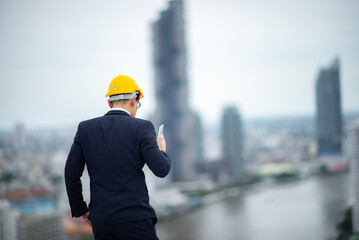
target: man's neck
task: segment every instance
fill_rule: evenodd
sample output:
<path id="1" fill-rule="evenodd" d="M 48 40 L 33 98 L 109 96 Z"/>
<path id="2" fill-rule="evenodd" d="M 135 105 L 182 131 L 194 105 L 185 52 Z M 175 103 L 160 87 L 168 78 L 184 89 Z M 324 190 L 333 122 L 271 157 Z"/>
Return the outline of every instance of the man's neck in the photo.
<path id="1" fill-rule="evenodd" d="M 125 112 L 129 114 L 130 115 L 131 115 L 129 111 L 122 107 L 119 106 L 115 106 L 110 109 L 111 110 L 120 110 Z"/>

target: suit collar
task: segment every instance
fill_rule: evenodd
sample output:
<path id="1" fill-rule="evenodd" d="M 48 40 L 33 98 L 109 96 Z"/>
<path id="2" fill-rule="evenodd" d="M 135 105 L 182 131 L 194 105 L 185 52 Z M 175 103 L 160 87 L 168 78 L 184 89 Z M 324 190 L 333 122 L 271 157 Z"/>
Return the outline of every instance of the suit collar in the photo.
<path id="1" fill-rule="evenodd" d="M 105 116 L 108 115 L 121 115 L 130 116 L 130 114 L 122 110 L 112 110 L 108 111 L 105 115 Z"/>
<path id="2" fill-rule="evenodd" d="M 127 110 L 123 108 L 118 107 L 114 107 L 109 110 L 118 110 L 123 111 L 129 114 L 130 116 L 130 112 Z"/>

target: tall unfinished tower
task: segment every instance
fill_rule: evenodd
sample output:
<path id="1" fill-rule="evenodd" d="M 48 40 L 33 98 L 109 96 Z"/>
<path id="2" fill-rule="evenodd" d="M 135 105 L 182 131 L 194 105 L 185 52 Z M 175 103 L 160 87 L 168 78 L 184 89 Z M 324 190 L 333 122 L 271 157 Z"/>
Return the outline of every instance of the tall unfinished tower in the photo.
<path id="1" fill-rule="evenodd" d="M 167 151 L 172 160 L 172 168 L 171 173 L 173 181 L 180 181 L 193 180 L 197 178 L 196 168 L 201 160 L 202 149 L 201 144 L 201 129 L 199 117 L 189 107 L 189 101 L 187 70 L 187 56 L 185 39 L 184 16 L 184 8 L 183 1 L 178 0 L 174 1 L 170 1 L 168 9 L 161 12 L 158 20 L 153 23 L 153 61 L 155 73 L 155 91 L 157 103 L 157 108 L 153 116 L 153 122 L 158 125 L 164 122 L 165 128 L 164 132 L 167 144 Z"/>

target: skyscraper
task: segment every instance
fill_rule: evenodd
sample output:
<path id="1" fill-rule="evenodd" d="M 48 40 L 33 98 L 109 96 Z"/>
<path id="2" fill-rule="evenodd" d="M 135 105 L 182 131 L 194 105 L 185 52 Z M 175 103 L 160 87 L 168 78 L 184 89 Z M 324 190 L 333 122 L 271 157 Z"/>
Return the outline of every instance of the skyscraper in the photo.
<path id="1" fill-rule="evenodd" d="M 350 162 L 351 186 L 352 193 L 353 211 L 352 218 L 353 228 L 353 232 L 359 233 L 359 120 L 351 126 L 348 131 L 347 142 L 346 154 Z"/>
<path id="2" fill-rule="evenodd" d="M 320 155 L 327 154 L 334 154 L 341 153 L 342 137 L 342 115 L 341 106 L 340 83 L 340 66 L 339 59 L 335 59 L 329 68 L 324 68 L 320 70 L 316 81 L 316 120 L 317 142 Z"/>
<path id="3" fill-rule="evenodd" d="M 171 176 L 173 181 L 177 181 L 192 180 L 196 178 L 196 166 L 201 155 L 201 149 L 200 124 L 198 115 L 189 108 L 188 98 L 187 59 L 185 39 L 184 18 L 184 10 L 183 1 L 178 0 L 174 1 L 170 1 L 168 9 L 162 11 L 158 20 L 153 23 L 153 45 L 154 47 L 153 58 L 155 73 L 155 92 L 157 100 L 157 108 L 152 119 L 156 126 L 164 122 L 164 133 L 166 137 L 167 145 L 167 150 L 172 160 Z"/>
<path id="4" fill-rule="evenodd" d="M 224 111 L 222 119 L 222 134 L 223 150 L 223 154 L 224 158 L 228 165 L 230 175 L 234 176 L 239 173 L 243 172 L 244 168 L 243 149 L 243 130 L 241 118 L 237 108 L 233 107 L 227 107 Z"/>

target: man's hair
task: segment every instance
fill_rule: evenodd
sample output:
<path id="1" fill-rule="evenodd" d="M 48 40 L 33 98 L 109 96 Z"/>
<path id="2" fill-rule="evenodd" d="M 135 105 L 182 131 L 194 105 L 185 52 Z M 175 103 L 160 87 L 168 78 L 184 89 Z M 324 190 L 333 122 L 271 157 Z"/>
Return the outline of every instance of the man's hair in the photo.
<path id="1" fill-rule="evenodd" d="M 132 99 L 120 99 L 118 100 L 110 101 L 111 106 L 115 105 L 113 104 L 116 103 L 121 103 L 125 104 L 127 102 L 131 100 Z"/>

